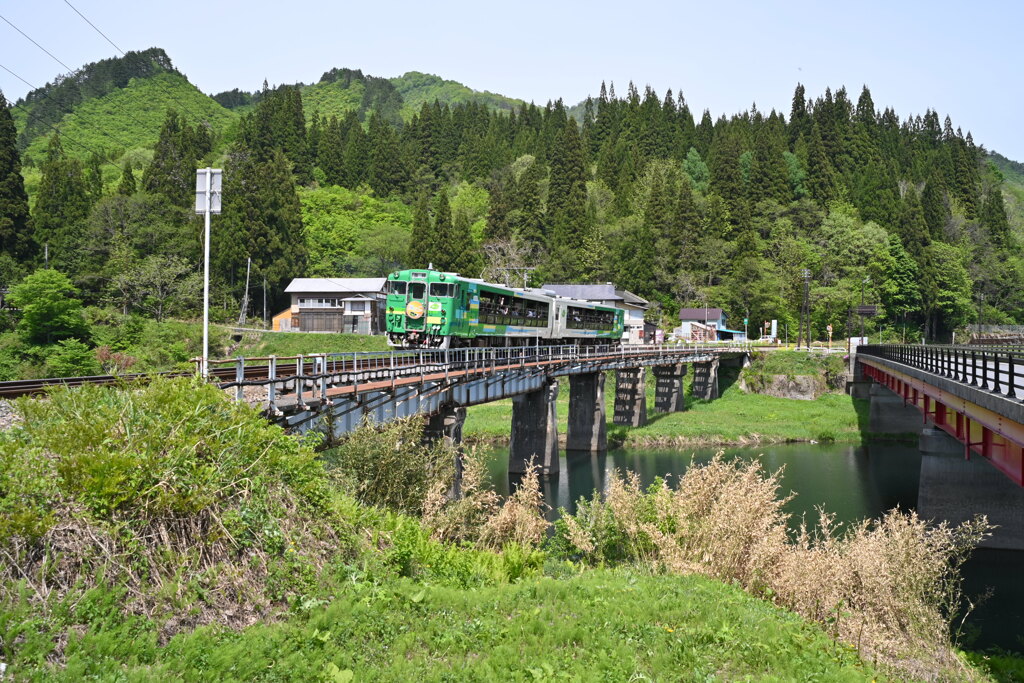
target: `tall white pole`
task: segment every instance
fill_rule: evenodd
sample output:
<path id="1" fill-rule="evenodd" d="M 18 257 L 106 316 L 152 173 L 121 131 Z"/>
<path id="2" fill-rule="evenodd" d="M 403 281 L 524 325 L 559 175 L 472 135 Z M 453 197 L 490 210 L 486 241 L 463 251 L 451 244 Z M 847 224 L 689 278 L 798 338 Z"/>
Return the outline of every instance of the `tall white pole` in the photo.
<path id="1" fill-rule="evenodd" d="M 210 250 L 211 199 L 212 191 L 212 168 L 206 168 L 206 198 L 204 244 L 204 269 L 203 312 L 203 344 L 202 369 L 201 374 L 204 380 L 208 377 L 209 367 L 209 284 Z"/>

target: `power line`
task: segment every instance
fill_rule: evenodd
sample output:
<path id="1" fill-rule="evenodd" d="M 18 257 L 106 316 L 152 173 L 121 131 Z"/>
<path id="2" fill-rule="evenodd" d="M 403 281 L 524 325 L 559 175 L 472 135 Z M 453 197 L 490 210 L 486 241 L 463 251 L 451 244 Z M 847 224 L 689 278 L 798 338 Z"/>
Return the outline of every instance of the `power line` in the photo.
<path id="1" fill-rule="evenodd" d="M 127 54 L 73 5 L 67 0 L 63 1 L 90 26 L 123 56 Z M 203 120 L 203 117 L 190 110 L 175 94 L 168 89 L 164 88 L 164 84 L 159 81 L 155 81 L 160 88 L 167 94 L 171 96 L 186 112 L 194 117 L 197 122 Z"/>
<path id="2" fill-rule="evenodd" d="M 87 23 L 109 43 L 123 56 L 126 53 L 117 45 L 107 36 L 76 8 L 67 0 L 63 1 L 73 10 Z"/>
<path id="3" fill-rule="evenodd" d="M 7 19 L 0 14 L 0 18 L 37 47 L 44 52 L 70 72 L 74 74 L 75 70 L 65 64 L 42 46 Z"/>
<path id="4" fill-rule="evenodd" d="M 60 60 L 12 23 L 0 14 L 0 19 L 2 19 L 37 47 L 66 69 L 73 75 L 77 73 L 77 70 L 72 69 Z M 126 115 L 137 124 L 145 129 L 151 126 L 140 121 L 129 112 L 125 110 Z"/>
<path id="5" fill-rule="evenodd" d="M 0 63 L 0 68 L 6 71 L 16 78 L 20 80 L 31 88 L 38 90 L 47 101 L 52 101 L 49 95 L 30 83 L 7 67 Z M 111 134 L 104 130 L 98 127 L 89 127 L 111 139 L 119 146 L 124 147 L 126 150 L 131 148 L 132 145 L 116 138 Z"/>

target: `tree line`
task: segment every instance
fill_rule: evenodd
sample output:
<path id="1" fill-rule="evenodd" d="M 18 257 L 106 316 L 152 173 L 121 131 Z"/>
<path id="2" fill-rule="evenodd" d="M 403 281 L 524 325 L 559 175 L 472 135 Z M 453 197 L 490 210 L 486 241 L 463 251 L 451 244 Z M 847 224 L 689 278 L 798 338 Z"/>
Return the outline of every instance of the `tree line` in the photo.
<path id="1" fill-rule="evenodd" d="M 854 104 L 844 87 L 812 99 L 797 85 L 789 114 L 753 108 L 729 117 L 694 116 L 682 94 L 629 87 L 623 98 L 602 84 L 600 94 L 572 110 L 559 101 L 503 113 L 478 104 L 427 103 L 405 123 L 395 116 L 397 94 L 383 85 L 364 91 L 364 105 L 342 117 L 306 116 L 300 87 L 263 87 L 252 109 L 227 136 L 228 147 L 212 148 L 222 134 L 168 111 L 153 157 L 138 180 L 127 165 L 117 187 L 104 187 L 96 162 L 69 158 L 54 136 L 31 211 L 21 183 L 16 134 L 5 102 L 0 110 L 0 276 L 8 283 L 43 261 L 69 275 L 87 302 L 154 311 L 152 291 L 189 291 L 189 277 L 197 272 L 201 230 L 191 210 L 195 167 L 224 159 L 224 207 L 212 239 L 214 290 L 225 301 L 241 299 L 247 261 L 278 297 L 290 278 L 306 274 L 307 264 L 330 267 L 304 232 L 299 188 L 339 186 L 367 196 L 396 198 L 413 208 L 402 256 L 391 265 L 451 269 L 470 276 L 495 273 L 493 266 L 534 267 L 532 283 L 612 281 L 655 303 L 655 314 L 670 318 L 681 305 L 723 306 L 733 319 L 796 321 L 802 294 L 801 269 L 811 271 L 812 322 L 819 337 L 829 323 L 841 331 L 850 321 L 850 309 L 862 300 L 879 305 L 879 324 L 941 338 L 984 314 L 987 322 L 1024 320 L 1024 296 L 1017 287 L 1024 265 L 1004 207 L 1001 174 L 986 162 L 986 151 L 935 111 L 902 119 L 891 109 L 877 110 L 865 86 Z M 485 197 L 485 218 L 479 222 L 453 201 L 453 193 L 465 186 Z M 170 297 L 161 314 L 195 308 L 186 296 Z M 131 288 L 146 273 L 173 281 Z M 334 79 L 353 78 L 355 72 L 335 71 Z"/>

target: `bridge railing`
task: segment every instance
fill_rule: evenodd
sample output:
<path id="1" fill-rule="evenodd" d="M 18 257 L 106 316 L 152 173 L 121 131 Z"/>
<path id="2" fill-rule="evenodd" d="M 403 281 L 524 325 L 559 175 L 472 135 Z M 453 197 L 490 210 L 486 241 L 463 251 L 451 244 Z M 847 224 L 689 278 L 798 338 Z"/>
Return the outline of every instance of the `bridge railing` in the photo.
<path id="1" fill-rule="evenodd" d="M 857 348 L 857 353 L 893 361 L 947 378 L 959 383 L 972 386 L 1018 400 L 1024 392 L 1024 348 L 1018 346 L 992 347 L 929 345 L 865 345 Z"/>
<path id="2" fill-rule="evenodd" d="M 548 366 L 590 362 L 599 360 L 668 358 L 683 359 L 696 356 L 750 351 L 746 344 L 652 344 L 648 345 L 591 346 L 538 346 L 411 350 L 376 352 L 352 352 L 226 359 L 211 361 L 211 374 L 219 380 L 223 389 L 234 389 L 237 400 L 245 399 L 245 387 L 266 387 L 268 394 L 266 400 L 272 408 L 281 390 L 295 391 L 297 403 L 303 403 L 304 395 L 318 395 L 326 399 L 328 387 L 339 383 L 354 385 L 387 378 L 405 378 L 418 375 L 422 381 L 427 376 L 466 370 L 473 375 L 496 372 L 498 368 L 526 367 L 534 364 Z"/>

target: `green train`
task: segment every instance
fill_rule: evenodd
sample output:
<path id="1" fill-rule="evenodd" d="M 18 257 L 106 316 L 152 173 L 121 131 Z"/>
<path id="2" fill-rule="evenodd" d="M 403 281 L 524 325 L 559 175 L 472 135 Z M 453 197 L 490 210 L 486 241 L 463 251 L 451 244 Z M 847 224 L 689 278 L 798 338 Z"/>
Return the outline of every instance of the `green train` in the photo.
<path id="1" fill-rule="evenodd" d="M 512 288 L 430 269 L 413 269 L 391 273 L 387 279 L 386 324 L 389 345 L 405 348 L 454 348 L 470 346 L 527 346 L 541 344 L 619 344 L 622 338 L 624 326 L 624 312 L 620 309 L 557 296 L 545 290 Z"/>

